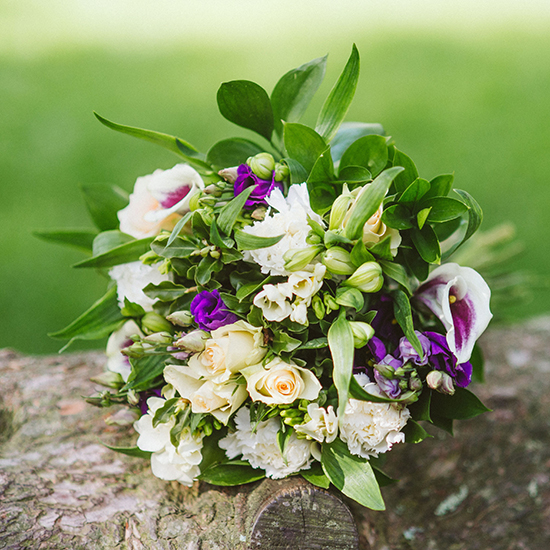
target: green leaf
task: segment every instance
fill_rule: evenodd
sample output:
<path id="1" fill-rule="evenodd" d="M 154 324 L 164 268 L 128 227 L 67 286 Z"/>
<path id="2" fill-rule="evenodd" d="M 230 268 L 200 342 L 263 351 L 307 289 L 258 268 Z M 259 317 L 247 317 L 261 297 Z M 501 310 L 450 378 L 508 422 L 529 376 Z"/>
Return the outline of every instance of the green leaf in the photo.
<path id="1" fill-rule="evenodd" d="M 278 243 L 285 235 L 281 235 L 273 237 L 261 237 L 249 234 L 240 230 L 236 230 L 234 236 L 238 246 L 239 250 L 253 250 L 272 246 Z"/>
<path id="2" fill-rule="evenodd" d="M 218 260 L 209 256 L 202 258 L 198 265 L 196 272 L 195 277 L 197 284 L 202 285 L 206 285 L 210 280 L 212 276 L 212 271 L 220 271 L 216 267 Z"/>
<path id="3" fill-rule="evenodd" d="M 164 370 L 166 360 L 170 358 L 170 355 L 152 355 L 135 358 L 130 358 L 132 369 L 127 382 L 123 389 L 132 389 L 136 391 L 143 391 L 149 389 L 152 383 L 161 376 Z"/>
<path id="4" fill-rule="evenodd" d="M 187 258 L 194 252 L 200 249 L 195 242 L 192 241 L 185 237 L 176 237 L 171 244 L 165 244 L 165 241 L 153 241 L 151 245 L 151 249 L 160 256 L 166 258 Z"/>
<path id="5" fill-rule="evenodd" d="M 107 251 L 74 264 L 73 267 L 79 268 L 84 267 L 105 268 L 136 261 L 144 254 L 150 250 L 153 237 L 143 239 L 130 241 L 115 247 Z"/>
<path id="6" fill-rule="evenodd" d="M 343 167 L 339 172 L 338 179 L 340 182 L 344 182 L 350 184 L 357 184 L 355 183 L 363 184 L 372 180 L 372 175 L 369 170 L 361 166 L 352 165 Z"/>
<path id="7" fill-rule="evenodd" d="M 417 213 L 417 221 L 418 227 L 421 231 L 423 227 L 427 220 L 431 210 L 431 208 L 424 208 Z"/>
<path id="8" fill-rule="evenodd" d="M 362 292 L 355 288 L 342 286 L 337 288 L 336 295 L 335 299 L 337 304 L 347 307 L 351 307 L 357 311 L 359 311 L 363 308 L 364 302 L 364 298 Z"/>
<path id="9" fill-rule="evenodd" d="M 322 456 L 321 461 L 323 470 L 334 486 L 346 495 L 364 506 L 374 510 L 384 510 L 385 506 L 374 472 L 368 460 L 351 454 L 346 445 L 339 438 L 329 444 L 325 443 L 322 446 Z"/>
<path id="10" fill-rule="evenodd" d="M 425 199 L 440 196 L 444 197 L 448 195 L 452 188 L 454 178 L 454 174 L 446 174 L 444 175 L 440 175 L 434 178 L 430 182 L 430 189 L 424 197 Z"/>
<path id="11" fill-rule="evenodd" d="M 466 191 L 455 189 L 455 191 L 461 198 L 468 208 L 468 225 L 466 233 L 461 244 L 461 245 L 469 239 L 477 230 L 481 224 L 483 219 L 483 213 L 481 208 L 475 199 L 468 193 Z"/>
<path id="12" fill-rule="evenodd" d="M 476 343 L 473 349 L 472 354 L 469 361 L 473 368 L 472 377 L 472 381 L 482 383 L 485 381 L 484 372 L 484 358 L 482 350 L 480 346 Z"/>
<path id="13" fill-rule="evenodd" d="M 241 485 L 257 481 L 265 477 L 264 470 L 254 469 L 248 464 L 239 464 L 228 462 L 230 463 L 214 464 L 201 473 L 199 479 L 213 485 L 224 486 L 234 486 Z"/>
<path id="14" fill-rule="evenodd" d="M 435 197 L 422 201 L 422 208 L 429 208 L 431 209 L 427 217 L 427 221 L 433 223 L 443 223 L 464 215 L 470 209 L 463 202 L 449 197 Z"/>
<path id="15" fill-rule="evenodd" d="M 174 227 L 166 244 L 167 247 L 172 244 L 184 226 L 186 224 L 190 221 L 193 215 L 193 211 L 189 211 L 180 219 Z"/>
<path id="16" fill-rule="evenodd" d="M 80 186 L 84 197 L 87 208 L 94 223 L 100 231 L 104 231 L 118 228 L 119 221 L 116 213 L 127 206 L 129 198 L 127 193 L 119 187 L 106 184 L 89 184 Z"/>
<path id="17" fill-rule="evenodd" d="M 272 348 L 274 353 L 279 354 L 282 352 L 291 352 L 300 347 L 302 343 L 301 340 L 292 337 L 284 331 L 274 330 L 273 335 Z"/>
<path id="18" fill-rule="evenodd" d="M 337 196 L 337 192 L 333 185 L 329 183 L 333 178 L 333 164 L 329 148 L 323 153 L 321 154 L 315 163 L 307 180 L 308 189 L 311 207 L 317 213 L 322 214 L 331 208 Z"/>
<path id="19" fill-rule="evenodd" d="M 402 247 L 401 250 L 405 259 L 407 265 L 414 276 L 420 281 L 424 281 L 428 277 L 430 268 L 428 263 L 423 260 L 416 251 L 416 250 L 412 248 L 410 249 Z"/>
<path id="20" fill-rule="evenodd" d="M 225 430 L 221 430 L 219 431 L 214 431 L 212 435 L 203 438 L 203 445 L 201 450 L 202 460 L 199 466 L 201 472 L 206 470 L 209 467 L 214 464 L 228 461 L 224 450 L 219 447 L 219 440 L 225 436 Z"/>
<path id="21" fill-rule="evenodd" d="M 433 229 L 430 225 L 424 225 L 422 230 L 414 229 L 411 232 L 411 238 L 418 252 L 423 260 L 432 264 L 439 264 L 441 261 L 441 253 L 438 239 Z"/>
<path id="22" fill-rule="evenodd" d="M 93 256 L 98 256 L 107 252 L 119 246 L 135 240 L 133 237 L 118 230 L 110 230 L 99 233 L 94 240 L 92 247 Z"/>
<path id="23" fill-rule="evenodd" d="M 287 444 L 292 434 L 293 430 L 282 423 L 282 426 L 277 433 L 277 443 L 281 454 L 284 459 L 286 451 Z"/>
<path id="24" fill-rule="evenodd" d="M 285 157 L 283 160 L 289 168 L 290 172 L 290 183 L 293 184 L 306 182 L 308 177 L 308 173 L 301 163 L 296 160 L 292 158 Z"/>
<path id="25" fill-rule="evenodd" d="M 343 122 L 331 143 L 332 156 L 335 161 L 339 161 L 341 158 L 345 150 L 354 142 L 360 138 L 367 135 L 384 135 L 385 133 L 383 128 L 380 124 L 374 123 L 352 122 Z"/>
<path id="26" fill-rule="evenodd" d="M 379 242 L 369 247 L 369 251 L 374 255 L 380 258 L 385 260 L 392 261 L 393 257 L 391 250 L 391 242 L 392 238 L 391 235 L 388 235 Z"/>
<path id="27" fill-rule="evenodd" d="M 350 57 L 343 71 L 322 107 L 317 120 L 316 131 L 329 143 L 337 132 L 346 115 L 355 93 L 359 76 L 360 66 L 359 53 L 354 43 Z"/>
<path id="28" fill-rule="evenodd" d="M 412 294 L 412 289 L 410 285 L 410 280 L 406 270 L 402 265 L 397 263 L 380 260 L 379 263 L 381 266 L 384 274 L 397 282 L 402 285 L 409 295 L 410 297 Z"/>
<path id="29" fill-rule="evenodd" d="M 418 172 L 414 163 L 407 155 L 396 149 L 395 150 L 395 154 L 393 160 L 393 166 L 400 166 L 405 169 L 395 178 L 394 184 L 397 192 L 400 193 L 404 192 L 411 183 L 418 178 Z"/>
<path id="30" fill-rule="evenodd" d="M 349 323 L 341 313 L 337 320 L 333 322 L 328 331 L 328 341 L 329 347 L 333 361 L 333 380 L 338 393 L 338 407 L 337 416 L 343 415 L 345 407 L 347 403 L 350 383 L 352 376 L 354 353 L 354 339 L 352 330 Z"/>
<path id="31" fill-rule="evenodd" d="M 464 388 L 457 387 L 455 391 L 454 395 L 447 395 L 437 392 L 433 392 L 432 396 L 430 409 L 432 416 L 434 415 L 450 419 L 455 419 L 460 420 L 472 418 L 485 412 L 491 412 L 472 392 Z"/>
<path id="32" fill-rule="evenodd" d="M 235 244 L 234 240 L 229 237 L 225 237 L 221 235 L 219 230 L 215 218 L 210 225 L 210 243 L 216 246 L 221 249 L 229 249 L 228 252 L 237 252 L 233 250 L 230 250 Z"/>
<path id="33" fill-rule="evenodd" d="M 77 229 L 73 230 L 69 229 L 57 229 L 51 230 L 33 231 L 33 235 L 45 241 L 70 246 L 86 252 L 92 252 L 92 246 L 94 238 L 98 235 L 96 230 Z"/>
<path id="34" fill-rule="evenodd" d="M 271 103 L 268 95 L 264 89 L 256 83 L 245 80 L 236 80 L 221 84 L 217 94 L 217 100 L 220 113 L 228 120 L 239 126 L 252 130 L 270 141 L 274 126 L 274 118 Z"/>
<path id="35" fill-rule="evenodd" d="M 408 207 L 401 204 L 395 204 L 385 209 L 382 216 L 382 222 L 391 227 L 400 230 L 405 230 L 415 227 L 411 219 L 411 213 Z"/>
<path id="36" fill-rule="evenodd" d="M 137 138 L 146 140 L 169 150 L 190 163 L 201 168 L 205 168 L 210 169 L 210 166 L 205 162 L 202 154 L 192 145 L 184 140 L 175 137 L 170 135 L 149 130 L 118 124 L 108 120 L 94 112 L 94 114 L 99 121 L 106 126 L 114 130 Z"/>
<path id="37" fill-rule="evenodd" d="M 304 470 L 300 471 L 302 477 L 314 485 L 320 487 L 324 489 L 328 489 L 330 485 L 330 481 L 328 477 L 324 474 L 321 464 L 318 462 L 314 462 L 308 470 Z"/>
<path id="38" fill-rule="evenodd" d="M 242 138 L 232 138 L 220 141 L 213 146 L 207 153 L 207 162 L 218 167 L 222 168 L 233 167 L 245 163 L 248 158 L 257 154 L 262 153 L 264 149 L 252 141 Z"/>
<path id="39" fill-rule="evenodd" d="M 426 180 L 421 178 L 417 178 L 409 185 L 401 195 L 397 201 L 401 204 L 413 204 L 417 202 L 429 191 L 430 187 L 430 183 Z"/>
<path id="40" fill-rule="evenodd" d="M 377 176 L 386 166 L 388 159 L 388 150 L 385 137 L 378 135 L 367 135 L 352 143 L 344 153 L 340 161 L 340 174 L 343 167 L 352 166 L 361 166 L 369 170 L 373 177 Z"/>
<path id="41" fill-rule="evenodd" d="M 320 155 L 327 149 L 327 145 L 324 139 L 316 132 L 307 126 L 296 123 L 285 123 L 283 132 L 284 140 L 284 144 L 289 157 L 299 162 L 309 174 Z"/>
<path id="42" fill-rule="evenodd" d="M 240 194 L 226 204 L 221 210 L 217 220 L 217 225 L 220 230 L 227 235 L 230 235 L 232 229 L 237 218 L 241 213 L 245 205 L 246 201 L 254 190 L 255 186 L 250 186 L 242 191 Z"/>
<path id="43" fill-rule="evenodd" d="M 353 376 L 351 376 L 349 392 L 350 397 L 358 400 L 379 403 L 398 403 L 403 402 L 410 403 L 415 397 L 415 393 L 410 391 L 403 394 L 399 398 L 393 399 L 371 394 L 365 391 Z"/>
<path id="44" fill-rule="evenodd" d="M 432 391 L 430 389 L 426 388 L 420 395 L 418 400 L 414 403 L 408 406 L 412 418 L 417 421 L 426 421 L 431 422 L 430 410 L 431 398 Z"/>
<path id="45" fill-rule="evenodd" d="M 241 301 L 267 284 L 271 281 L 271 277 L 267 277 L 267 278 L 258 282 L 253 282 L 244 284 L 240 287 L 236 293 L 236 296 L 239 301 Z"/>
<path id="46" fill-rule="evenodd" d="M 58 339 L 70 339 L 70 341 L 64 349 L 74 340 L 78 339 L 89 340 L 97 339 L 105 337 L 118 328 L 124 320 L 118 306 L 116 287 L 112 286 L 104 296 L 97 301 L 85 312 L 65 328 L 59 331 L 49 334 L 49 336 Z"/>
<path id="47" fill-rule="evenodd" d="M 439 416 L 432 412 L 431 417 L 431 423 L 435 426 L 447 432 L 453 437 L 453 423 L 454 423 L 453 419 L 443 417 Z"/>
<path id="48" fill-rule="evenodd" d="M 110 446 L 102 442 L 102 445 L 113 451 L 129 456 L 147 459 L 150 459 L 152 453 L 148 451 L 144 451 L 138 448 L 137 446 L 133 447 L 122 447 Z"/>
<path id="49" fill-rule="evenodd" d="M 406 424 L 402 431 L 405 435 L 405 442 L 414 444 L 418 443 L 427 438 L 432 438 L 432 436 L 419 424 L 414 420 L 409 419 Z"/>
<path id="50" fill-rule="evenodd" d="M 362 234 L 364 225 L 369 218 L 377 211 L 385 196 L 392 182 L 404 168 L 399 167 L 394 167 L 383 171 L 370 185 L 362 190 L 354 206 L 354 209 L 348 221 L 345 231 L 345 236 L 352 240 L 360 238 Z"/>
<path id="51" fill-rule="evenodd" d="M 351 254 L 351 260 L 357 268 L 365 263 L 371 261 L 375 261 L 374 257 L 367 249 L 365 245 L 361 239 L 359 239 L 352 249 Z"/>
<path id="52" fill-rule="evenodd" d="M 157 428 L 159 424 L 168 422 L 173 415 L 175 411 L 176 405 L 180 398 L 176 397 L 166 400 L 163 406 L 156 410 L 153 419 L 152 424 L 153 428 Z"/>
<path id="53" fill-rule="evenodd" d="M 163 281 L 159 284 L 149 283 L 143 290 L 144 294 L 153 299 L 168 302 L 172 301 L 186 294 L 189 289 L 182 285 L 177 284 L 171 281 Z"/>
<path id="54" fill-rule="evenodd" d="M 273 90 L 271 96 L 271 103 L 273 108 L 275 127 L 280 135 L 282 128 L 281 120 L 288 122 L 297 122 L 305 112 L 311 100 L 318 89 L 325 75 L 327 55 L 323 57 L 315 59 L 296 68 L 288 72 L 278 81 Z"/>
<path id="55" fill-rule="evenodd" d="M 326 337 L 321 337 L 311 340 L 310 340 L 303 344 L 297 349 L 301 351 L 301 350 L 322 349 L 326 348 L 328 344 L 328 341 Z"/>
<path id="56" fill-rule="evenodd" d="M 394 302 L 394 316 L 410 343 L 422 359 L 424 356 L 423 350 L 419 340 L 414 331 L 414 327 L 410 302 L 408 296 L 400 289 L 393 292 L 392 294 Z"/>

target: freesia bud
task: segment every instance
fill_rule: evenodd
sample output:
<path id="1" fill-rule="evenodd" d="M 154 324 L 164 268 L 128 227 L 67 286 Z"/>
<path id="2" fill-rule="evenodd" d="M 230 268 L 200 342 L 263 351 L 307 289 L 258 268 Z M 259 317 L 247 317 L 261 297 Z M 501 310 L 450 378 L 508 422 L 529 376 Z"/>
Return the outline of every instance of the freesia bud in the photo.
<path id="1" fill-rule="evenodd" d="M 273 171 L 275 168 L 275 161 L 272 155 L 264 152 L 248 158 L 247 163 L 250 167 L 255 175 L 264 180 L 270 180 L 273 175 Z"/>
<path id="2" fill-rule="evenodd" d="M 184 327 L 190 325 L 193 321 L 193 317 L 190 311 L 184 310 L 181 311 L 173 312 L 165 318 L 170 322 L 176 325 Z"/>
<path id="3" fill-rule="evenodd" d="M 289 169 L 287 165 L 283 163 L 276 163 L 275 168 L 275 181 L 280 182 L 285 180 L 289 177 L 290 173 Z"/>
<path id="4" fill-rule="evenodd" d="M 353 274 L 356 268 L 351 259 L 351 255 L 348 251 L 341 247 L 333 246 L 323 253 L 321 258 L 322 262 L 328 269 L 331 273 L 339 275 L 348 275 Z"/>
<path id="5" fill-rule="evenodd" d="M 165 345 L 172 344 L 172 337 L 170 333 L 166 332 L 158 332 L 149 335 L 142 339 L 145 343 L 155 345 Z"/>
<path id="6" fill-rule="evenodd" d="M 102 373 L 97 376 L 90 378 L 91 381 L 106 387 L 117 389 L 124 385 L 124 381 L 119 373 L 116 373 L 111 371 L 107 371 Z"/>
<path id="7" fill-rule="evenodd" d="M 218 174 L 219 175 L 224 179 L 229 182 L 229 183 L 234 184 L 238 176 L 238 167 L 234 166 L 236 167 L 226 168 L 224 169 L 219 171 Z"/>
<path id="8" fill-rule="evenodd" d="M 448 374 L 441 371 L 434 370 L 429 373 L 426 378 L 426 382 L 431 389 L 450 395 L 453 395 L 455 391 L 453 381 L 451 377 Z"/>
<path id="9" fill-rule="evenodd" d="M 170 332 L 173 330 L 173 326 L 163 317 L 157 313 L 153 312 L 147 312 L 142 319 L 142 326 L 143 330 L 149 333 L 161 332 L 165 331 Z"/>
<path id="10" fill-rule="evenodd" d="M 345 281 L 342 284 L 354 287 L 366 293 L 372 293 L 377 292 L 383 287 L 384 280 L 381 267 L 377 262 L 370 261 L 363 264 Z"/>
<path id="11" fill-rule="evenodd" d="M 354 348 L 361 348 L 365 346 L 368 342 L 374 335 L 374 330 L 368 323 L 356 321 L 352 321 L 349 323 L 352 330 L 354 338 Z"/>
<path id="12" fill-rule="evenodd" d="M 208 333 L 202 330 L 194 330 L 176 341 L 175 344 L 176 346 L 191 352 L 200 352 L 204 350 L 206 341 L 209 337 Z"/>
<path id="13" fill-rule="evenodd" d="M 289 271 L 298 271 L 306 267 L 321 251 L 324 248 L 320 246 L 311 246 L 305 248 L 288 250 L 283 257 L 285 261 L 285 269 Z"/>

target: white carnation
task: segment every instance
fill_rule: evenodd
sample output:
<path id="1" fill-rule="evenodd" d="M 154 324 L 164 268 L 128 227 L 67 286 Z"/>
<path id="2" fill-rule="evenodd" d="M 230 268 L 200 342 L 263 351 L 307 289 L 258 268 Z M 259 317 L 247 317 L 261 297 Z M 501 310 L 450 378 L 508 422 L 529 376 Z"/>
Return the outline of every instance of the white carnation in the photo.
<path id="1" fill-rule="evenodd" d="M 107 363 L 107 369 L 113 372 L 120 374 L 125 382 L 126 382 L 131 371 L 131 366 L 128 357 L 121 353 L 122 349 L 133 344 L 131 336 L 135 335 L 144 336 L 135 321 L 129 320 L 119 329 L 111 334 L 108 340 L 106 349 Z"/>
<path id="2" fill-rule="evenodd" d="M 278 420 L 274 418 L 259 423 L 254 431 L 250 421 L 250 414 L 248 409 L 244 407 L 236 413 L 235 420 L 237 431 L 220 440 L 219 446 L 226 450 L 227 456 L 232 459 L 242 454 L 244 460 L 248 460 L 253 468 L 265 469 L 267 478 L 280 479 L 304 469 L 309 468 L 312 461 L 311 451 L 312 443 L 304 439 L 298 439 L 294 433 L 290 437 L 287 443 L 284 458 L 281 453 L 277 441 L 277 434 L 280 425 Z"/>
<path id="3" fill-rule="evenodd" d="M 171 280 L 170 274 L 161 274 L 155 266 L 146 265 L 138 261 L 115 266 L 110 269 L 109 276 L 117 283 L 117 295 L 120 308 L 124 307 L 124 299 L 126 298 L 131 302 L 135 303 L 143 307 L 147 311 L 152 311 L 152 307 L 155 301 L 144 294 L 142 289 L 151 283 L 155 284 L 159 284 L 164 281 Z"/>
<path id="4" fill-rule="evenodd" d="M 164 480 L 175 480 L 186 486 L 191 486 L 200 473 L 199 465 L 202 460 L 202 436 L 193 436 L 188 428 L 181 433 L 179 444 L 176 448 L 170 441 L 170 431 L 176 422 L 173 416 L 167 423 L 161 423 L 155 428 L 152 423 L 155 412 L 165 404 L 165 400 L 157 397 L 150 397 L 147 401 L 149 411 L 134 423 L 134 427 L 140 435 L 136 444 L 141 450 L 152 452 L 151 461 L 152 472 L 157 477 Z"/>
<path id="5" fill-rule="evenodd" d="M 261 266 L 261 273 L 275 275 L 290 275 L 291 273 L 284 268 L 285 262 L 283 257 L 286 251 L 305 248 L 308 246 L 306 238 L 310 230 L 308 223 L 308 216 L 320 224 L 324 225 L 322 218 L 313 211 L 310 206 L 307 184 L 303 183 L 299 185 L 291 185 L 286 200 L 279 188 L 275 188 L 266 200 L 271 208 L 264 219 L 244 228 L 244 232 L 261 237 L 271 237 L 284 234 L 283 238 L 276 244 L 270 247 L 244 252 L 245 260 L 252 261 Z M 279 211 L 273 215 L 272 210 Z"/>
<path id="6" fill-rule="evenodd" d="M 405 436 L 401 431 L 410 417 L 410 412 L 405 406 L 394 403 L 377 403 L 350 399 L 346 405 L 344 417 L 340 419 L 340 438 L 347 443 L 348 448 L 351 453 L 365 458 L 387 452 L 396 443 L 405 442 Z M 371 382 L 365 374 L 359 374 L 354 376 L 359 384 L 371 394 L 377 394 L 377 385 Z"/>

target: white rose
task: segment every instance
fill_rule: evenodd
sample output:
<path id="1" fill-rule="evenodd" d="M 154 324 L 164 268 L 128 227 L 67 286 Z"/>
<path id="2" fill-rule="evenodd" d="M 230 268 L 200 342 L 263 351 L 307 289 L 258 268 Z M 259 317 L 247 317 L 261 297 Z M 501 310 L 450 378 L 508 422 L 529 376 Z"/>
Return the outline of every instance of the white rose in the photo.
<path id="1" fill-rule="evenodd" d="M 189 211 L 189 202 L 192 196 L 204 188 L 204 183 L 199 173 L 190 166 L 185 164 L 179 164 L 168 170 L 157 170 L 152 174 L 138 178 L 128 205 L 117 213 L 120 223 L 120 230 L 138 239 L 158 235 L 162 229 L 172 230 L 181 215 Z"/>
<path id="2" fill-rule="evenodd" d="M 405 442 L 405 436 L 401 431 L 410 417 L 410 411 L 402 405 L 391 403 L 377 403 L 350 399 L 346 406 L 344 416 L 339 418 L 340 438 L 347 443 L 348 448 L 351 453 L 365 458 L 387 452 L 396 443 Z M 375 383 L 371 383 L 365 374 L 354 375 L 361 386 L 372 394 L 380 394 L 378 387 Z"/>
<path id="3" fill-rule="evenodd" d="M 247 390 L 253 401 L 260 401 L 270 405 L 289 404 L 297 399 L 316 400 L 321 388 L 320 382 L 310 370 L 284 362 L 279 356 L 268 363 L 265 367 L 260 364 L 254 365 L 242 371 L 247 381 Z"/>
<path id="4" fill-rule="evenodd" d="M 253 301 L 254 305 L 262 310 L 263 317 L 269 321 L 280 322 L 289 316 L 292 312 L 292 307 L 290 303 L 287 299 L 292 297 L 291 287 L 285 283 L 276 285 L 267 284 L 263 286 L 263 290 L 256 295 Z"/>
<path id="5" fill-rule="evenodd" d="M 117 288 L 117 295 L 120 308 L 124 307 L 124 299 L 126 298 L 131 302 L 135 303 L 143 307 L 147 311 L 152 311 L 152 307 L 155 301 L 144 294 L 142 289 L 151 283 L 157 285 L 164 281 L 171 280 L 171 275 L 167 274 L 161 274 L 156 266 L 146 265 L 138 261 L 115 266 L 110 269 L 109 274 L 110 278 L 116 282 Z"/>
<path id="6" fill-rule="evenodd" d="M 170 431 L 176 422 L 173 416 L 167 423 L 161 423 L 155 428 L 152 423 L 156 411 L 165 404 L 165 400 L 157 397 L 150 397 L 147 401 L 149 411 L 134 423 L 134 428 L 140 435 L 136 444 L 141 450 L 152 452 L 151 463 L 153 474 L 163 480 L 176 480 L 187 486 L 191 486 L 200 473 L 199 465 L 202 460 L 202 436 L 193 436 L 189 429 L 183 430 L 177 448 L 172 444 L 170 438 Z"/>
<path id="7" fill-rule="evenodd" d="M 119 329 L 111 334 L 108 340 L 106 349 L 107 363 L 107 369 L 113 372 L 120 374 L 125 382 L 126 382 L 131 371 L 131 365 L 128 357 L 122 354 L 121 350 L 134 344 L 130 337 L 134 335 L 144 336 L 138 326 L 133 320 L 129 320 Z"/>
<path id="8" fill-rule="evenodd" d="M 310 403 L 307 408 L 307 414 L 310 420 L 304 424 L 294 426 L 295 431 L 306 435 L 320 443 L 324 442 L 331 443 L 336 439 L 338 432 L 338 419 L 331 405 L 326 409 L 320 407 L 315 403 Z"/>
<path id="9" fill-rule="evenodd" d="M 242 454 L 243 459 L 249 461 L 252 467 L 264 469 L 268 478 L 280 479 L 299 471 L 310 467 L 312 460 L 311 451 L 313 444 L 305 439 L 298 439 L 294 433 L 290 437 L 287 442 L 284 456 L 282 455 L 277 442 L 277 435 L 280 425 L 279 421 L 274 418 L 261 422 L 252 426 L 250 422 L 250 411 L 244 406 L 235 415 L 236 432 L 228 435 L 219 442 L 219 447 L 225 449 L 228 457 L 232 459 Z"/>

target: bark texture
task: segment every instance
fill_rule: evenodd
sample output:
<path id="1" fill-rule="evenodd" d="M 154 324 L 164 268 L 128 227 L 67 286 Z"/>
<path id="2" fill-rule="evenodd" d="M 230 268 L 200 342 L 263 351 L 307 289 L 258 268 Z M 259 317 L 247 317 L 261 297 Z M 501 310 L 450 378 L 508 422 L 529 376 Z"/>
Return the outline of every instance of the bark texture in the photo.
<path id="1" fill-rule="evenodd" d="M 272 494 L 292 504 L 297 490 L 301 491 L 300 517 L 307 517 L 309 504 L 332 495 L 310 498 L 310 489 L 299 480 L 270 481 L 227 490 L 200 483 L 190 489 L 152 477 L 147 462 L 111 452 L 101 444 L 128 445 L 134 443 L 126 428 L 106 425 L 102 419 L 109 413 L 85 404 L 80 397 L 95 390 L 88 378 L 101 372 L 105 358 L 98 352 L 50 357 L 28 357 L 4 349 L 0 353 L 0 548 L 127 549 L 243 550 L 251 546 L 258 511 L 266 506 L 266 497 Z M 482 338 L 487 361 L 487 383 L 473 390 L 494 412 L 457 424 L 454 439 L 433 429 L 434 438 L 420 444 L 396 446 L 387 457 L 386 472 L 401 482 L 383 489 L 387 512 L 370 512 L 350 503 L 360 534 L 360 548 L 378 550 L 545 550 L 550 548 L 550 318 L 542 318 L 519 327 L 493 330 Z M 329 524 L 328 533 L 345 523 L 345 513 L 340 521 Z M 323 510 L 332 505 L 322 500 Z M 330 517 L 321 523 L 328 527 Z"/>

